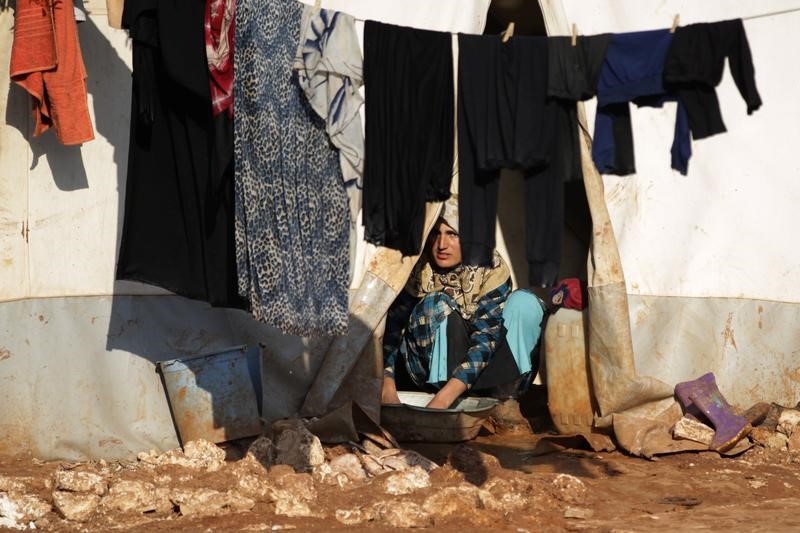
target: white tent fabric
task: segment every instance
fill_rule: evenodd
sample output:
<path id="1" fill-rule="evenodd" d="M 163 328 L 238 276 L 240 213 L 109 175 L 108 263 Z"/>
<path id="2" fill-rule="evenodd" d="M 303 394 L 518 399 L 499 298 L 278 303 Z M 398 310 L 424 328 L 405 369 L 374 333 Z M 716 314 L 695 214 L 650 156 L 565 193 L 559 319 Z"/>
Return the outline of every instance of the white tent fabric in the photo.
<path id="1" fill-rule="evenodd" d="M 0 82 L 0 164 L 0 336 L 0 454 L 28 450 L 43 459 L 128 458 L 143 450 L 169 448 L 178 445 L 165 397 L 152 362 L 178 356 L 223 349 L 240 344 L 266 343 L 271 349 L 263 362 L 265 418 L 272 419 L 297 413 L 321 364 L 329 339 L 312 340 L 286 336 L 249 318 L 244 312 L 215 309 L 147 285 L 113 281 L 124 197 L 129 131 L 131 52 L 125 31 L 108 28 L 104 0 L 87 0 L 89 19 L 78 28 L 88 74 L 89 105 L 98 138 L 80 147 L 62 147 L 50 133 L 34 140 L 27 95 L 5 77 Z M 323 7 L 343 8 L 357 17 L 432 29 L 480 33 L 490 0 L 443 0 L 435 3 L 419 0 L 398 3 L 391 0 L 363 0 L 323 3 Z M 8 66 L 12 39 L 13 10 L 0 11 L 0 60 Z"/>
<path id="2" fill-rule="evenodd" d="M 742 298 L 800 303 L 800 248 L 779 237 L 792 223 L 792 215 L 800 200 L 799 167 L 796 155 L 797 127 L 790 122 L 800 118 L 800 101 L 790 88 L 800 84 L 800 74 L 787 67 L 800 50 L 800 44 L 788 37 L 800 23 L 800 11 L 744 21 L 753 56 L 757 83 L 764 105 L 750 117 L 727 68 L 717 92 L 728 133 L 692 143 L 693 154 L 686 177 L 670 169 L 669 151 L 675 119 L 675 103 L 670 103 L 662 109 L 632 107 L 637 175 L 624 177 L 606 176 L 606 198 L 615 228 L 629 293 L 639 295 Z M 674 15 L 679 13 L 681 25 L 757 15 L 800 6 L 798 1 L 731 2 L 722 0 L 702 2 L 668 1 L 654 5 L 635 1 L 584 2 L 564 0 L 568 21 L 576 23 L 581 33 L 622 32 L 670 27 Z M 593 100 L 587 106 L 589 122 L 593 123 Z"/>
<path id="3" fill-rule="evenodd" d="M 800 22 L 800 11 L 744 20 L 756 70 L 756 80 L 765 105 L 749 117 L 728 71 L 717 91 L 728 133 L 692 143 L 693 153 L 687 177 L 669 169 L 669 151 L 674 125 L 675 105 L 660 109 L 632 108 L 637 175 L 624 177 L 604 176 L 605 199 L 617 240 L 628 296 L 636 372 L 671 385 L 712 370 L 729 400 L 743 406 L 764 400 L 793 405 L 800 397 L 800 354 L 797 350 L 800 338 L 795 324 L 800 306 L 800 250 L 787 234 L 800 192 L 800 169 L 794 152 L 800 138 L 800 106 L 792 89 L 800 84 L 800 73 L 787 67 L 800 52 L 800 44 L 788 37 Z M 715 1 L 703 2 L 667 1 L 654 5 L 630 0 L 586 2 L 562 0 L 564 29 L 574 22 L 582 34 L 632 31 L 670 27 L 675 13 L 683 24 L 747 17 L 800 8 L 798 1 L 733 2 Z M 587 104 L 590 125 L 593 121 L 592 101 Z"/>

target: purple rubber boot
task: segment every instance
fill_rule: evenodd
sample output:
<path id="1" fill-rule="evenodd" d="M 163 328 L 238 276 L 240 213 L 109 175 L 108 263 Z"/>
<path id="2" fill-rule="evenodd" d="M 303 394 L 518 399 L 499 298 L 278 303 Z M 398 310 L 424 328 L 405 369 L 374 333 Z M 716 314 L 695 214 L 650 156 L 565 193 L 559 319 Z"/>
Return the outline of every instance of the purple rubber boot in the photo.
<path id="1" fill-rule="evenodd" d="M 699 408 L 695 406 L 690 396 L 696 390 L 710 387 L 717 388 L 713 373 L 707 373 L 693 381 L 683 382 L 676 385 L 674 393 L 686 416 L 710 425 L 710 421 L 704 416 Z M 731 407 L 726 403 L 726 407 Z"/>
<path id="2" fill-rule="evenodd" d="M 681 402 L 681 398 L 687 398 L 692 402 L 691 408 L 702 413 L 703 417 L 710 421 L 716 431 L 709 448 L 716 451 L 723 452 L 732 448 L 744 437 L 749 433 L 752 428 L 748 421 L 743 416 L 736 415 L 717 387 L 713 374 L 709 373 L 694 381 L 680 384 L 676 388 L 676 394 Z"/>

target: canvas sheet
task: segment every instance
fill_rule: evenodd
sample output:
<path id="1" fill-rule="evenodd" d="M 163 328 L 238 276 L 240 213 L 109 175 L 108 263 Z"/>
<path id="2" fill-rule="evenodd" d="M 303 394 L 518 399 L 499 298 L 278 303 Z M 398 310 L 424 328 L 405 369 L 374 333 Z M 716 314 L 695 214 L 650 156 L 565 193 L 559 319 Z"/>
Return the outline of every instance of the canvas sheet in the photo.
<path id="1" fill-rule="evenodd" d="M 13 453 L 30 449 L 41 459 L 129 458 L 141 450 L 164 449 L 178 445 L 153 361 L 262 341 L 270 348 L 262 363 L 264 419 L 270 420 L 298 414 L 316 377 L 316 405 L 323 409 L 357 399 L 368 414 L 375 415 L 378 399 L 374 384 L 380 381 L 379 354 L 367 344 L 396 292 L 401 288 L 414 260 L 374 249 L 384 262 L 363 255 L 360 275 L 354 279 L 355 296 L 351 308 L 352 335 L 338 339 L 333 357 L 325 357 L 334 339 L 309 339 L 287 336 L 236 311 L 217 310 L 147 285 L 113 281 L 125 191 L 131 84 L 131 52 L 126 32 L 108 28 L 104 0 L 87 0 L 89 19 L 78 27 L 88 75 L 89 106 L 98 138 L 80 147 L 62 147 L 48 134 L 33 140 L 27 94 L 0 78 L 0 192 L 0 380 L 0 429 L 5 437 L 0 453 Z M 421 0 L 399 4 L 390 0 L 324 3 L 324 7 L 345 8 L 357 17 L 438 30 L 482 32 L 489 0 L 448 0 L 434 3 Z M 0 11 L 0 60 L 8 64 L 13 32 L 13 10 Z M 346 355 L 347 365 L 343 366 L 337 355 Z"/>
<path id="2" fill-rule="evenodd" d="M 793 219 L 800 196 L 800 170 L 795 153 L 800 136 L 800 100 L 791 88 L 800 86 L 800 71 L 790 68 L 800 53 L 800 41 L 791 37 L 800 23 L 800 12 L 744 21 L 754 61 L 757 86 L 765 104 L 750 117 L 727 69 L 718 90 L 723 117 L 729 132 L 692 143 L 693 154 L 686 177 L 670 169 L 669 151 L 674 127 L 675 103 L 660 109 L 634 107 L 632 114 L 637 174 L 625 177 L 604 176 L 606 199 L 617 238 L 628 294 L 691 297 L 734 297 L 800 303 L 800 249 L 785 231 L 795 226 Z M 800 7 L 798 0 L 772 0 L 753 2 L 716 0 L 699 2 L 669 0 L 657 4 L 625 0 L 592 2 L 563 0 L 567 23 L 576 23 L 580 34 L 635 31 L 670 27 L 675 14 L 680 14 L 681 25 L 749 16 Z M 586 104 L 592 131 L 594 99 Z"/>

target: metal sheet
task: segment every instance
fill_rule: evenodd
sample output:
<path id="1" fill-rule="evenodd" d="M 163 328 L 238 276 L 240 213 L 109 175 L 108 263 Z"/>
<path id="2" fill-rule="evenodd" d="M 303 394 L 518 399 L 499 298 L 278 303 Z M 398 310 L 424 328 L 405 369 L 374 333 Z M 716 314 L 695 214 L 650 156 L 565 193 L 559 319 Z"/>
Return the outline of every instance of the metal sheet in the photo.
<path id="1" fill-rule="evenodd" d="M 257 347 L 240 346 L 221 351 L 164 361 L 159 361 L 156 365 L 161 374 L 169 400 L 170 408 L 181 442 L 185 443 L 197 439 L 203 439 L 216 443 L 260 434 L 259 405 L 261 396 L 260 351 Z"/>
<path id="2" fill-rule="evenodd" d="M 138 452 L 153 449 L 161 451 L 176 447 L 179 443 L 170 414 L 166 396 L 154 364 L 158 360 L 218 350 L 244 343 L 229 325 L 226 311 L 176 296 L 100 297 L 35 299 L 0 303 L 0 436 L 0 454 L 12 454 L 29 451 L 41 459 L 85 460 L 90 459 L 132 459 Z"/>

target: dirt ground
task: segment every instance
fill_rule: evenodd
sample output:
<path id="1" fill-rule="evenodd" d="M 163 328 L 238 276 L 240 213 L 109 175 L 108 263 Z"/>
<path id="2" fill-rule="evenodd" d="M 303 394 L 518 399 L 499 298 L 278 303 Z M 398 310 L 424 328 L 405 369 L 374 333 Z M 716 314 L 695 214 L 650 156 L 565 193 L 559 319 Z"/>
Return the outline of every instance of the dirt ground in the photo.
<path id="1" fill-rule="evenodd" d="M 601 453 L 573 449 L 534 457 L 531 452 L 542 434 L 533 433 L 528 425 L 517 425 L 462 445 L 420 444 L 408 446 L 442 466 L 430 472 L 430 485 L 399 495 L 387 494 L 387 475 L 339 486 L 313 481 L 317 492 L 309 506 L 315 516 L 295 517 L 276 515 L 276 505 L 267 499 L 256 502 L 250 510 L 220 512 L 219 516 L 181 515 L 176 507 L 156 512 L 117 512 L 99 509 L 86 522 L 66 521 L 52 509 L 36 522 L 36 528 L 51 531 L 216 531 L 333 530 L 351 528 L 359 530 L 390 530 L 395 522 L 372 517 L 346 526 L 337 516 L 378 504 L 412 511 L 427 510 L 425 516 L 411 520 L 419 526 L 445 531 L 500 530 L 521 532 L 542 530 L 637 531 L 664 530 L 737 530 L 800 531 L 800 454 L 754 447 L 736 458 L 725 458 L 711 452 L 689 453 L 661 457 L 654 461 L 631 457 L 619 452 Z M 173 490 L 211 489 L 224 492 L 236 486 L 246 473 L 243 460 L 244 446 L 229 446 L 223 468 L 213 472 L 173 465 L 148 466 L 138 462 L 69 464 L 39 461 L 30 456 L 0 459 L 0 475 L 7 485 L 15 480 L 25 486 L 17 488 L 50 504 L 53 500 L 53 475 L 59 470 L 98 472 L 107 477 L 109 485 L 120 480 L 144 481 Z M 268 480 L 286 474 L 287 466 L 252 471 Z M 346 445 L 325 450 L 328 457 L 350 451 Z"/>

